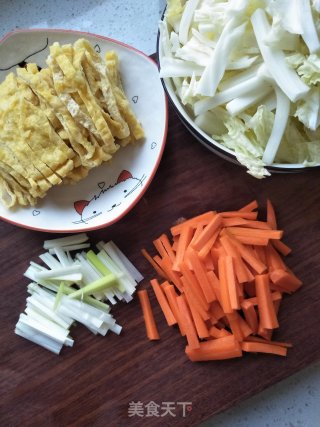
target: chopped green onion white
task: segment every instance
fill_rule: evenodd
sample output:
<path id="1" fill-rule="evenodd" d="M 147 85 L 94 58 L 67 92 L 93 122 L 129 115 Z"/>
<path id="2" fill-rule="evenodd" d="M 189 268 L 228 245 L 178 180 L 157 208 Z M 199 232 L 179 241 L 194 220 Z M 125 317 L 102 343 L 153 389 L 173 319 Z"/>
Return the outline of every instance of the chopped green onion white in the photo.
<path id="1" fill-rule="evenodd" d="M 88 236 L 84 233 L 80 234 L 45 241 L 44 247 L 48 251 L 38 256 L 46 266 L 31 261 L 24 275 L 32 281 L 28 286 L 29 297 L 27 298 L 25 312 L 21 314 L 15 328 L 15 333 L 59 355 L 63 346 L 73 346 L 73 340 L 70 335 L 71 328 L 76 323 L 80 323 L 87 327 L 94 334 L 106 335 L 109 331 L 120 335 L 122 327 L 118 325 L 110 312 L 110 302 L 113 306 L 119 301 L 131 301 L 137 285 L 143 278 L 141 274 L 113 241 L 107 243 L 101 242 L 97 243 L 98 254 L 92 250 L 77 252 L 71 257 L 70 250 L 75 251 L 90 247 L 90 243 L 83 243 L 88 241 Z"/>

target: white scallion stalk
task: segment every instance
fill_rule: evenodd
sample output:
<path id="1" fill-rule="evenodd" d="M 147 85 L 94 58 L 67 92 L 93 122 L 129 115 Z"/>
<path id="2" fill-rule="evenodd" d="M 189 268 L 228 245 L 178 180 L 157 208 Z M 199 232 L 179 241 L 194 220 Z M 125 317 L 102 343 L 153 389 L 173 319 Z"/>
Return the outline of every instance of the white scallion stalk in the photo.
<path id="1" fill-rule="evenodd" d="M 251 15 L 251 20 L 256 39 L 258 44 L 267 69 L 270 74 L 280 88 L 293 103 L 305 95 L 309 91 L 309 87 L 301 80 L 294 70 L 287 65 L 284 53 L 279 49 L 265 44 L 264 41 L 270 30 L 270 25 L 268 22 L 265 11 L 262 9 L 258 9 Z"/>
<path id="2" fill-rule="evenodd" d="M 262 160 L 266 165 L 271 165 L 273 162 L 276 155 L 284 133 L 286 128 L 287 122 L 289 117 L 290 107 L 290 101 L 288 97 L 284 94 L 280 88 L 276 87 L 275 89 L 277 101 L 276 111 L 274 123 L 271 134 L 268 141 L 263 155 Z"/>
<path id="3" fill-rule="evenodd" d="M 44 243 L 43 248 L 49 250 L 47 249 L 53 248 L 59 246 L 66 246 L 83 243 L 87 241 L 89 238 L 87 234 L 85 233 L 81 233 L 77 234 L 60 238 L 47 240 Z"/>
<path id="4" fill-rule="evenodd" d="M 71 266 L 57 268 L 52 270 L 40 271 L 35 274 L 35 277 L 41 279 L 50 279 L 69 280 L 73 280 L 78 281 L 82 279 L 82 272 L 81 265 L 79 264 L 75 264 Z M 69 277 L 73 276 L 76 278 L 74 279 Z"/>
<path id="5" fill-rule="evenodd" d="M 54 353 L 59 354 L 63 346 L 64 345 L 45 335 L 33 328 L 18 321 L 15 330 L 15 334 L 16 334 Z"/>
<path id="6" fill-rule="evenodd" d="M 54 253 L 58 259 L 61 264 L 61 266 L 66 267 L 70 266 L 73 264 L 73 260 L 71 263 L 67 255 L 63 249 L 59 247 L 55 247 L 54 249 Z"/>
<path id="7" fill-rule="evenodd" d="M 118 257 L 121 261 L 123 266 L 125 266 L 126 269 L 130 276 L 138 283 L 140 283 L 144 278 L 143 276 L 129 259 L 116 244 L 112 241 L 109 242 L 110 245 L 114 250 Z"/>
<path id="8" fill-rule="evenodd" d="M 82 243 L 80 244 L 69 245 L 58 247 L 62 250 L 66 252 L 77 251 L 88 248 L 90 247 L 90 243 Z M 50 254 L 54 254 L 57 247 L 53 248 L 50 248 L 49 251 Z"/>
<path id="9" fill-rule="evenodd" d="M 60 268 L 61 266 L 60 262 L 51 254 L 47 252 L 38 256 L 50 269 Z"/>

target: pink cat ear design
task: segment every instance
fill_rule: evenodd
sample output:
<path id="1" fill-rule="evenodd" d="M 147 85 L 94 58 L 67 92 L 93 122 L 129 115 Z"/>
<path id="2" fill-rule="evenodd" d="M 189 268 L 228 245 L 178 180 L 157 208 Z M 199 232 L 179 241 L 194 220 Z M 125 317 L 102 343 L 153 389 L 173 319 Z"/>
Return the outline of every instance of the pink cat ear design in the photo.
<path id="1" fill-rule="evenodd" d="M 128 171 L 127 170 L 123 170 L 118 177 L 117 181 L 117 185 L 118 184 L 127 180 L 128 179 L 133 178 L 132 174 Z"/>
<path id="2" fill-rule="evenodd" d="M 74 207 L 76 211 L 79 215 L 82 215 L 83 211 L 87 205 L 89 205 L 90 202 L 86 200 L 79 200 L 75 202 L 74 203 Z"/>

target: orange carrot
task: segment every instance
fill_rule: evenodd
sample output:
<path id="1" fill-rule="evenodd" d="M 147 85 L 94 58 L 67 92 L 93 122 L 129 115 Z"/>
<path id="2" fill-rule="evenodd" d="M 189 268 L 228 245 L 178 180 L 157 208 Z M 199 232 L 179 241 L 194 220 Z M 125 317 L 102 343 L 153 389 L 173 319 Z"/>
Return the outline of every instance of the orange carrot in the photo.
<path id="1" fill-rule="evenodd" d="M 274 208 L 270 200 L 268 198 L 267 203 L 267 223 L 270 227 L 272 229 L 277 229 L 277 224 L 275 212 Z"/>
<path id="2" fill-rule="evenodd" d="M 203 261 L 210 252 L 213 246 L 219 235 L 220 231 L 220 229 L 217 229 L 212 235 L 210 239 L 206 242 L 198 252 L 199 256 Z"/>
<path id="3" fill-rule="evenodd" d="M 197 253 L 192 249 L 191 248 L 188 252 L 188 257 L 194 271 L 196 277 L 201 287 L 206 300 L 209 303 L 215 300 L 216 298 L 214 291 L 206 275 L 206 271 Z"/>
<path id="4" fill-rule="evenodd" d="M 167 279 L 167 277 L 165 273 L 161 268 L 154 260 L 150 255 L 145 249 L 142 249 L 141 251 L 143 255 L 153 267 L 159 275 L 160 276 L 166 279 Z"/>
<path id="5" fill-rule="evenodd" d="M 241 347 L 239 343 L 232 334 L 231 335 L 204 342 L 199 343 L 199 348 L 195 349 L 190 346 L 187 346 L 185 351 L 190 360 L 194 362 L 199 361 L 220 360 L 233 358 L 242 356 L 242 352 Z"/>
<path id="6" fill-rule="evenodd" d="M 164 232 L 153 242 L 158 254 L 152 257 L 143 249 L 143 254 L 165 281 L 161 284 L 154 278 L 151 283 L 162 311 L 169 325 L 178 324 L 180 334 L 186 338 L 186 355 L 193 361 L 216 360 L 241 356 L 245 352 L 278 354 L 284 356 L 291 344 L 272 340 L 273 331 L 279 327 L 278 314 L 283 294 L 295 292 L 301 287 L 302 283 L 286 265 L 282 257 L 288 255 L 292 249 L 282 242 L 283 230 L 278 228 L 274 209 L 270 201 L 267 202 L 267 217 L 265 221 L 258 219 L 258 202 L 254 200 L 238 210 L 219 212 L 209 211 L 183 221 L 171 227 L 171 237 Z"/>
<path id="7" fill-rule="evenodd" d="M 188 297 L 188 294 L 186 294 L 186 299 L 188 303 L 192 318 L 199 338 L 202 339 L 209 337 L 209 332 L 205 322 L 197 310 L 194 304 L 193 303 L 192 298 Z"/>
<path id="8" fill-rule="evenodd" d="M 271 292 L 271 297 L 274 302 L 282 299 L 282 295 L 281 292 L 277 291 L 273 291 L 275 292 Z M 254 306 L 258 305 L 258 301 L 257 297 L 249 297 L 251 298 L 247 298 L 246 301 L 254 305 Z"/>
<path id="9" fill-rule="evenodd" d="M 233 264 L 233 260 L 231 256 L 226 256 L 225 259 L 226 278 L 230 303 L 231 308 L 235 310 L 240 309 L 239 296 L 234 269 Z"/>
<path id="10" fill-rule="evenodd" d="M 224 211 L 226 212 L 222 212 L 219 214 L 223 217 L 229 218 L 234 217 L 240 217 L 245 219 L 256 220 L 258 215 L 257 212 L 253 212 L 237 211 Z"/>
<path id="11" fill-rule="evenodd" d="M 241 257 L 259 274 L 261 274 L 266 271 L 267 267 L 263 262 L 256 257 L 254 253 L 252 248 L 243 244 L 236 239 L 232 237 L 232 242 L 236 247 L 239 252 Z"/>
<path id="12" fill-rule="evenodd" d="M 178 295 L 177 294 L 173 285 L 168 284 L 167 286 L 164 286 L 164 291 L 166 295 L 169 305 L 174 316 L 178 324 L 179 329 L 182 336 L 185 336 L 185 332 L 183 328 L 183 325 L 179 316 L 179 310 L 178 308 L 176 299 Z M 165 284 L 169 282 L 164 282 Z"/>
<path id="13" fill-rule="evenodd" d="M 241 303 L 241 307 L 245 318 L 247 322 L 253 333 L 257 333 L 258 329 L 258 319 L 256 311 L 253 304 L 247 300 L 245 300 Z"/>
<path id="14" fill-rule="evenodd" d="M 258 208 L 258 204 L 257 200 L 254 200 L 251 202 L 239 209 L 240 212 L 250 212 Z"/>
<path id="15" fill-rule="evenodd" d="M 215 211 L 209 211 L 192 218 L 188 220 L 186 220 L 174 226 L 172 226 L 170 230 L 173 237 L 179 234 L 180 234 L 182 227 L 183 227 L 187 224 L 188 224 L 194 227 L 199 223 L 201 222 L 208 223 L 216 213 Z"/>
<path id="16" fill-rule="evenodd" d="M 175 261 L 175 258 L 176 256 L 171 245 L 168 237 L 166 234 L 162 234 L 158 239 L 162 245 L 165 251 L 165 252 L 169 257 L 172 263 L 176 262 Z"/>
<path id="17" fill-rule="evenodd" d="M 283 235 L 283 231 L 281 230 L 257 228 L 241 227 L 229 227 L 225 230 L 232 234 L 238 236 L 254 237 L 258 238 L 271 239 L 281 239 Z"/>
<path id="18" fill-rule="evenodd" d="M 196 277 L 193 272 L 189 269 L 185 262 L 184 262 L 180 264 L 181 269 L 181 273 L 184 275 L 181 278 L 184 284 L 183 277 L 186 281 L 186 284 L 183 286 L 186 286 L 192 290 L 195 295 L 195 297 L 199 302 L 199 303 L 203 308 L 204 310 L 208 310 L 209 306 L 209 304 L 206 300 L 205 296 L 199 283 Z"/>
<path id="19" fill-rule="evenodd" d="M 150 340 L 159 340 L 160 338 L 156 325 L 151 306 L 147 290 L 139 290 L 137 292 L 140 302 L 142 310 L 145 323 L 146 330 L 147 336 Z"/>
<path id="20" fill-rule="evenodd" d="M 208 241 L 212 239 L 213 236 L 217 237 L 217 235 L 216 231 L 220 228 L 222 221 L 221 215 L 217 214 L 210 220 L 210 221 L 206 227 L 205 226 L 202 232 L 198 237 L 192 244 L 192 246 L 195 250 L 199 251 L 202 249 L 204 245 L 208 243 Z M 213 240 L 212 245 L 214 242 Z"/>
<path id="21" fill-rule="evenodd" d="M 184 259 L 185 253 L 187 248 L 191 241 L 193 234 L 193 229 L 188 223 L 182 227 L 177 245 L 177 249 L 176 254 L 175 261 L 173 264 L 173 269 L 176 271 L 180 271 L 180 264 Z"/>
<path id="22" fill-rule="evenodd" d="M 284 292 L 291 293 L 295 291 L 300 288 L 302 284 L 301 280 L 296 277 L 293 273 L 280 269 L 276 269 L 271 272 L 270 273 L 270 280 L 279 288 Z"/>
<path id="23" fill-rule="evenodd" d="M 181 321 L 183 325 L 183 328 L 185 332 L 189 347 L 192 349 L 196 349 L 200 347 L 200 343 L 199 342 L 194 324 L 191 317 L 190 311 L 188 307 L 187 303 L 183 295 L 181 295 L 177 297 L 177 304 L 180 314 Z"/>
<path id="24" fill-rule="evenodd" d="M 286 356 L 287 354 L 287 348 L 267 343 L 254 342 L 250 342 L 246 341 L 241 343 L 241 347 L 244 352 L 264 353 L 268 353 L 282 356 Z"/>
<path id="25" fill-rule="evenodd" d="M 279 326 L 271 294 L 269 283 L 269 277 L 267 273 L 262 275 L 257 275 L 255 278 L 255 283 L 257 296 L 258 306 L 258 310 L 261 327 L 267 329 L 271 329 L 278 328 Z"/>
<path id="26" fill-rule="evenodd" d="M 197 293 L 194 290 L 190 285 L 187 279 L 186 279 L 183 275 L 181 279 L 184 287 L 184 294 L 187 298 L 190 306 L 191 304 L 193 307 L 204 321 L 210 320 L 210 315 L 206 309 L 202 304 L 202 302 L 198 297 Z"/>
<path id="27" fill-rule="evenodd" d="M 278 253 L 274 248 L 270 242 L 269 243 L 265 249 L 266 253 L 266 263 L 268 266 L 269 270 L 281 269 L 286 270 L 286 266 L 285 264 Z"/>
<path id="28" fill-rule="evenodd" d="M 272 244 L 277 251 L 281 254 L 285 256 L 286 256 L 292 252 L 292 249 L 283 242 L 280 240 L 272 240 Z"/>
<path id="29" fill-rule="evenodd" d="M 211 326 L 209 330 L 209 335 L 215 338 L 219 338 L 230 335 L 232 334 L 225 329 L 220 329 L 214 326 Z"/>
<path id="30" fill-rule="evenodd" d="M 177 321 L 175 318 L 169 305 L 163 290 L 160 286 L 159 283 L 156 279 L 151 279 L 150 283 L 154 291 L 155 295 L 164 315 L 168 325 L 171 326 L 177 323 Z"/>
<path id="31" fill-rule="evenodd" d="M 227 273 L 226 258 L 227 257 L 223 256 L 219 258 L 218 267 L 219 272 L 220 292 L 221 305 L 224 312 L 225 313 L 232 313 L 233 311 L 230 300 L 227 278 Z"/>
<path id="32" fill-rule="evenodd" d="M 236 340 L 240 342 L 243 341 L 244 337 L 240 326 L 236 311 L 232 313 L 227 313 L 226 316 L 232 333 L 236 339 Z"/>

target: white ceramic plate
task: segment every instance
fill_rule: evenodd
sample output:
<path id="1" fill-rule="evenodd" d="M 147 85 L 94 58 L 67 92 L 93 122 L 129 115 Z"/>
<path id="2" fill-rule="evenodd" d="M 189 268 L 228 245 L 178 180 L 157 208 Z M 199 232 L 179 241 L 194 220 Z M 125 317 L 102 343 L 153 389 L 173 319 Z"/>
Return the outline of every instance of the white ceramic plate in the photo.
<path id="1" fill-rule="evenodd" d="M 42 67 L 46 67 L 45 60 L 49 53 L 49 46 L 56 41 L 61 44 L 72 43 L 82 37 L 87 39 L 103 57 L 107 50 L 115 50 L 119 56 L 124 88 L 134 110 L 144 129 L 146 137 L 144 141 L 134 146 L 129 146 L 118 150 L 111 162 L 90 171 L 89 176 L 75 185 L 63 185 L 51 188 L 46 197 L 39 202 L 35 208 L 20 208 L 14 211 L 7 209 L 0 204 L 0 218 L 19 226 L 49 232 L 78 232 L 101 228 L 113 224 L 125 215 L 140 199 L 151 182 L 159 164 L 166 140 L 168 111 L 166 97 L 158 75 L 158 69 L 156 63 L 146 55 L 134 48 L 113 40 L 92 34 L 74 31 L 54 30 L 27 30 L 10 33 L 0 41 L 0 82 L 19 65 L 23 67 L 24 63 L 34 62 Z"/>

